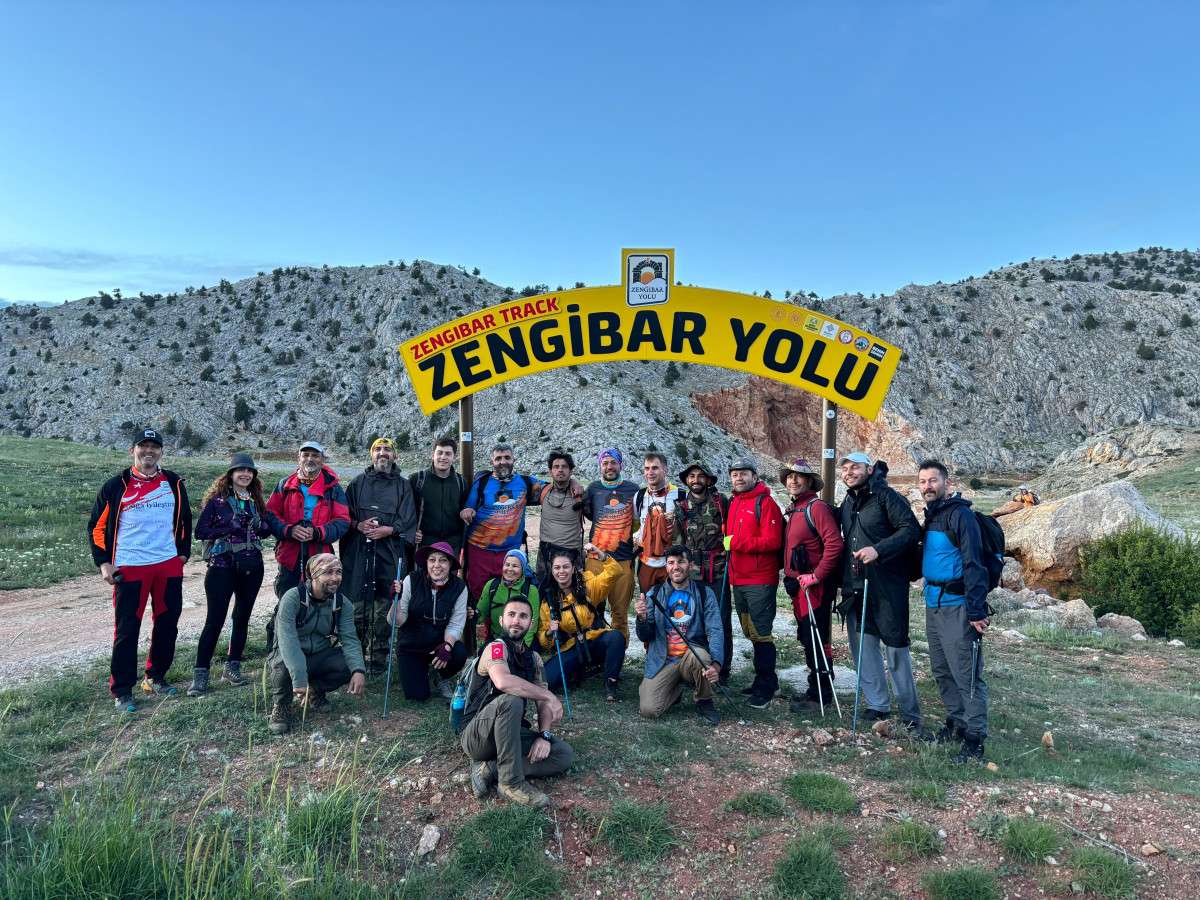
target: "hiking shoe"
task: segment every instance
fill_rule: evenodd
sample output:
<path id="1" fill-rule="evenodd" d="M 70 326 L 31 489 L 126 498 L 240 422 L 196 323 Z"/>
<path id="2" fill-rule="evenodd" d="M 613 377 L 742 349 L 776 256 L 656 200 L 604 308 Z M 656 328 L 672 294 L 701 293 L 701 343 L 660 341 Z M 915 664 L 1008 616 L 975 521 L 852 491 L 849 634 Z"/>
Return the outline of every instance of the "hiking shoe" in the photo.
<path id="1" fill-rule="evenodd" d="M 209 686 L 209 670 L 206 668 L 194 668 L 193 673 L 193 679 L 186 692 L 187 696 L 192 697 L 199 697 L 207 693 Z"/>
<path id="2" fill-rule="evenodd" d="M 131 695 L 126 695 L 114 699 L 115 708 L 123 712 L 130 713 L 136 712 L 137 708 Z"/>
<path id="3" fill-rule="evenodd" d="M 890 718 L 890 711 L 881 711 L 870 708 L 867 708 L 863 713 L 863 719 L 866 721 L 882 721 Z"/>
<path id="4" fill-rule="evenodd" d="M 774 694 L 763 692 L 756 692 L 751 694 L 748 701 L 748 705 L 755 709 L 762 709 L 768 706 Z"/>
<path id="5" fill-rule="evenodd" d="M 228 660 L 225 664 L 222 677 L 224 681 L 234 686 L 244 686 L 249 684 L 249 680 L 244 677 L 241 670 L 241 662 L 237 660 Z"/>
<path id="6" fill-rule="evenodd" d="M 984 757 L 984 748 L 982 739 L 975 739 L 969 736 L 964 736 L 962 746 L 959 752 L 954 758 L 954 763 L 963 764 L 972 760 L 978 762 L 982 762 Z"/>
<path id="7" fill-rule="evenodd" d="M 290 730 L 292 722 L 292 704 L 277 701 L 270 712 L 268 723 L 270 733 L 278 735 L 286 734 Z"/>
<path id="8" fill-rule="evenodd" d="M 815 713 L 820 714 L 821 707 L 818 699 L 810 698 L 806 695 L 792 696 L 789 702 L 790 712 L 797 715 L 806 715 Z"/>
<path id="9" fill-rule="evenodd" d="M 142 688 L 145 693 L 150 694 L 156 694 L 165 697 L 173 697 L 178 695 L 178 689 L 164 681 L 154 681 L 147 675 L 142 682 Z"/>
<path id="10" fill-rule="evenodd" d="M 920 723 L 910 721 L 906 721 L 901 723 L 906 732 L 908 737 L 930 744 L 936 743 L 936 737 L 933 732 L 926 728 Z"/>
<path id="11" fill-rule="evenodd" d="M 331 705 L 326 693 L 318 690 L 314 688 L 310 688 L 308 698 L 307 708 L 309 714 L 320 712 L 327 710 Z"/>
<path id="12" fill-rule="evenodd" d="M 473 794 L 478 800 L 487 797 L 497 782 L 497 766 L 495 760 L 473 762 L 470 771 L 470 782 Z"/>
<path id="13" fill-rule="evenodd" d="M 699 715 L 711 726 L 717 726 L 720 722 L 720 716 L 712 699 L 705 699 L 697 701 L 696 708 Z"/>
<path id="14" fill-rule="evenodd" d="M 549 805 L 549 796 L 535 789 L 526 782 L 515 785 L 498 784 L 498 791 L 502 796 L 515 803 L 536 808 L 543 808 Z"/>
<path id="15" fill-rule="evenodd" d="M 951 719 L 947 718 L 944 725 L 935 736 L 936 743 L 941 744 L 949 743 L 955 740 L 961 740 L 964 735 L 963 729 Z"/>
<path id="16" fill-rule="evenodd" d="M 605 679 L 605 698 L 607 702 L 618 702 L 618 695 L 617 691 L 618 687 L 618 683 L 617 679 Z"/>

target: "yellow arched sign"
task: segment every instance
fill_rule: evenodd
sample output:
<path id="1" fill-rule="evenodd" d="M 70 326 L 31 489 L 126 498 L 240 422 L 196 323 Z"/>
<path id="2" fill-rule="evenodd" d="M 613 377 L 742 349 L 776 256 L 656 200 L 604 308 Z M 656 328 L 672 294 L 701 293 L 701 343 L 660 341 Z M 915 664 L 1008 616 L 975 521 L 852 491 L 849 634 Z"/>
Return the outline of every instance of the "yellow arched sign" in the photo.
<path id="1" fill-rule="evenodd" d="M 748 372 L 817 394 L 871 420 L 881 407 L 901 356 L 897 347 L 854 326 L 793 305 L 739 293 L 674 284 L 674 250 L 626 250 L 622 252 L 622 284 L 560 291 L 526 298 L 516 298 L 460 318 L 412 338 L 399 347 L 421 408 L 426 415 L 483 389 L 527 375 L 576 364 L 647 359 L 695 363 Z"/>

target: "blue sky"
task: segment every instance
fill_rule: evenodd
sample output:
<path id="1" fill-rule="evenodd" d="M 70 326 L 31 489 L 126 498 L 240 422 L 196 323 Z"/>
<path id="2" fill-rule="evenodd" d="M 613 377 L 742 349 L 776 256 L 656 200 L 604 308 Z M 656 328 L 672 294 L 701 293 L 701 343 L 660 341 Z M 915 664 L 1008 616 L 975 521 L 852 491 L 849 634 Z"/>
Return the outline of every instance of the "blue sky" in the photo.
<path id="1" fill-rule="evenodd" d="M 6 3 L 0 38 L 0 116 L 0 299 L 57 301 L 109 289 L 167 291 L 287 264 L 357 264 L 418 257 L 473 267 L 498 284 L 614 283 L 621 246 L 674 246 L 683 281 L 735 290 L 889 291 L 911 282 L 953 280 L 1024 258 L 1153 245 L 1200 246 L 1196 44 L 1200 15 L 1195 4 L 911 2 L 845 3 L 218 3 Z"/>

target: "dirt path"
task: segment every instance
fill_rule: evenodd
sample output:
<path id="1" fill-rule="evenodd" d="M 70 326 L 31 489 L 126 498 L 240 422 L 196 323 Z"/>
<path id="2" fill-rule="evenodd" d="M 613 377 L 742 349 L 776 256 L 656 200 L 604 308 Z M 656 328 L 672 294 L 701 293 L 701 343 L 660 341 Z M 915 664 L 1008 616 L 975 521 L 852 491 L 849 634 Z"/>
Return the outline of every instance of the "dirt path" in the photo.
<path id="1" fill-rule="evenodd" d="M 87 576 L 70 580 L 50 587 L 0 591 L 0 688 L 14 687 L 44 674 L 57 674 L 66 669 L 88 664 L 111 653 L 113 624 L 112 589 L 97 576 Z M 179 627 L 179 641 L 195 640 L 202 629 L 206 614 L 204 583 L 205 563 L 195 558 L 186 565 L 183 586 L 183 610 Z M 277 564 L 267 553 L 264 581 L 251 622 L 264 622 L 274 606 L 273 581 Z M 151 629 L 148 611 L 141 630 L 140 647 L 143 654 L 148 646 Z"/>

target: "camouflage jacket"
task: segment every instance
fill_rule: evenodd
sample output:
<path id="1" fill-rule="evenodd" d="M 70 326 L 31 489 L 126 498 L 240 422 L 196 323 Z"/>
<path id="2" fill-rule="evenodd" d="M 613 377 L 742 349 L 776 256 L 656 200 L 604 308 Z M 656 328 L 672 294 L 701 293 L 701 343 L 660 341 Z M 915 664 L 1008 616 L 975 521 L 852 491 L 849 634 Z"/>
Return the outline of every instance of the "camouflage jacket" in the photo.
<path id="1" fill-rule="evenodd" d="M 728 500 L 715 491 L 710 491 L 708 499 L 698 505 L 694 504 L 690 492 L 685 495 L 685 499 L 676 506 L 674 540 L 687 546 L 691 553 L 692 579 L 713 583 L 720 583 L 725 573 L 726 554 L 723 548 L 724 528 L 724 518 L 728 509 Z"/>

